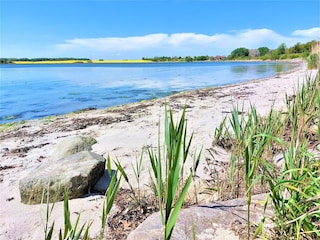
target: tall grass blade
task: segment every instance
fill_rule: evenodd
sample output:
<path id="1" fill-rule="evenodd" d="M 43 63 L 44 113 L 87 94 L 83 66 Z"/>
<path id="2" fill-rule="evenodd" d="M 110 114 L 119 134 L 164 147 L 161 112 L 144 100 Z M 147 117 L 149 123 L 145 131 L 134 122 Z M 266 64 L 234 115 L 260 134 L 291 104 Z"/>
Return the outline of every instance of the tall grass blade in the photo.
<path id="1" fill-rule="evenodd" d="M 183 204 L 184 200 L 192 179 L 192 174 L 190 174 L 181 192 L 173 210 L 170 214 L 168 218 L 167 225 L 165 229 L 165 239 L 170 239 L 176 222 L 179 215 L 179 213 Z"/>
<path id="2" fill-rule="evenodd" d="M 170 239 L 174 227 L 192 179 L 192 175 L 196 170 L 199 164 L 200 154 L 198 156 L 195 160 L 193 169 L 190 172 L 189 176 L 186 181 L 183 180 L 184 172 L 184 168 L 190 149 L 193 133 L 188 140 L 186 131 L 187 125 L 185 119 L 185 107 L 177 124 L 174 123 L 173 113 L 172 110 L 168 111 L 165 105 L 164 136 L 164 145 L 163 149 L 164 155 L 162 160 L 161 157 L 160 141 L 158 141 L 158 155 L 156 155 L 149 147 L 148 152 L 151 165 L 151 169 L 153 173 L 153 184 L 156 189 L 162 223 L 164 227 L 164 239 Z M 165 170 L 162 169 L 162 163 L 164 159 L 165 165 Z"/>

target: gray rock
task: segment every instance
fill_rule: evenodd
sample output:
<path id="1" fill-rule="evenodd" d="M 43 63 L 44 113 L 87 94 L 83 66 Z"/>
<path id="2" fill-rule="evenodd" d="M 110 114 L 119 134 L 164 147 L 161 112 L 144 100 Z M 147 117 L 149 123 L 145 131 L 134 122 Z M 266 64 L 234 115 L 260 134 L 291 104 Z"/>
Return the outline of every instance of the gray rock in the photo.
<path id="1" fill-rule="evenodd" d="M 235 199 L 214 204 L 210 206 L 196 206 L 181 210 L 171 238 L 172 240 L 185 239 L 194 239 L 193 236 L 200 240 L 225 239 L 238 239 L 240 238 L 238 234 L 242 232 L 245 234 L 247 223 L 247 208 L 246 199 Z M 163 228 L 161 222 L 160 213 L 155 213 L 148 218 L 132 232 L 128 236 L 127 240 L 148 240 L 163 239 Z M 263 216 L 263 205 L 262 203 L 266 196 L 262 194 L 262 195 L 253 196 L 251 208 L 251 223 L 259 223 Z M 266 216 L 271 216 L 271 210 L 267 210 Z"/>
<path id="2" fill-rule="evenodd" d="M 100 155 L 87 151 L 83 151 L 62 159 L 46 162 L 40 165 L 19 181 L 19 187 L 21 199 L 22 202 L 28 204 L 40 204 L 44 195 L 43 203 L 47 201 L 47 193 L 49 193 L 49 202 L 59 201 L 63 200 L 64 192 L 67 188 L 69 195 L 69 199 L 78 198 L 89 192 L 103 174 L 105 169 L 105 159 Z"/>
<path id="3" fill-rule="evenodd" d="M 63 139 L 54 146 L 51 155 L 52 155 L 52 159 L 55 160 L 61 159 L 69 156 L 78 152 L 85 151 L 91 151 L 92 149 L 92 145 L 96 143 L 97 142 L 94 138 L 86 136 L 70 136 Z"/>
<path id="4" fill-rule="evenodd" d="M 105 170 L 103 175 L 98 181 L 93 188 L 93 191 L 98 193 L 105 194 L 110 184 L 112 176 L 114 175 L 116 171 L 115 170 L 111 170 L 111 175 L 109 175 L 108 170 Z"/>
<path id="5" fill-rule="evenodd" d="M 282 153 L 278 153 L 280 154 L 276 154 L 273 158 L 273 161 L 275 165 L 276 166 L 280 168 L 283 166 L 284 162 L 284 157 Z"/>

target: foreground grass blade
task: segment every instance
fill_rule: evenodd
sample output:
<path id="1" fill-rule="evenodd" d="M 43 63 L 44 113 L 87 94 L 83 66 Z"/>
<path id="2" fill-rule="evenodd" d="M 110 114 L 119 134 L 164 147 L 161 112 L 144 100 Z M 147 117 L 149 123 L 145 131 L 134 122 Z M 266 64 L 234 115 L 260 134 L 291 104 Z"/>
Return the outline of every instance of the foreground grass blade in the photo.
<path id="1" fill-rule="evenodd" d="M 173 210 L 174 211 L 171 211 L 167 221 L 167 224 L 165 228 L 165 239 L 170 239 L 176 222 L 178 217 L 186 195 L 192 179 L 192 174 L 190 174 L 181 192 Z"/>
<path id="2" fill-rule="evenodd" d="M 162 223 L 164 227 L 164 239 L 170 239 L 180 211 L 192 179 L 192 177 L 195 172 L 200 160 L 200 153 L 194 163 L 194 169 L 191 169 L 187 179 L 183 181 L 185 163 L 189 154 L 193 133 L 188 140 L 187 137 L 185 116 L 185 109 L 184 109 L 180 118 L 179 122 L 175 125 L 172 111 L 167 111 L 167 107 L 165 107 L 164 135 L 163 160 L 161 155 L 160 140 L 158 143 L 158 154 L 154 154 L 153 150 L 149 148 L 148 150 L 151 167 L 153 174 L 153 184 L 155 187 L 158 200 Z M 162 169 L 162 163 L 165 162 L 165 170 Z"/>

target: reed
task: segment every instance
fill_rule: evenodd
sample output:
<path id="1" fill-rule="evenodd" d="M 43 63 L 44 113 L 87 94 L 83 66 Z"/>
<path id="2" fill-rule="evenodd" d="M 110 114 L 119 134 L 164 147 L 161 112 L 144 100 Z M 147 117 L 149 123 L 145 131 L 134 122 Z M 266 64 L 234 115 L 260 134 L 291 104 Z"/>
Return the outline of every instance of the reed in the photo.
<path id="1" fill-rule="evenodd" d="M 319 161 L 314 155 L 309 153 L 308 151 L 306 142 L 300 143 L 298 148 L 294 142 L 291 142 L 288 148 L 283 153 L 285 162 L 281 175 L 275 178 L 272 174 L 268 179 L 271 200 L 275 215 L 274 221 L 276 228 L 274 229 L 275 235 L 280 236 L 280 239 L 316 239 L 320 237 L 320 233 L 319 229 L 320 223 L 320 191 L 319 168 Z"/>
<path id="2" fill-rule="evenodd" d="M 176 222 L 192 179 L 193 174 L 197 169 L 200 159 L 201 151 L 197 156 L 195 160 L 193 170 L 192 168 L 186 180 L 183 180 L 184 168 L 189 152 L 193 135 L 193 133 L 188 140 L 187 137 L 187 125 L 185 119 L 185 108 L 183 111 L 182 115 L 178 124 L 174 124 L 173 115 L 172 111 L 170 109 L 169 114 L 166 107 L 165 114 L 164 141 L 164 146 L 162 150 L 160 147 L 160 140 L 159 140 L 157 152 L 156 154 L 152 149 L 148 149 L 150 163 L 151 163 L 152 184 L 156 196 L 158 200 L 162 223 L 164 227 L 164 239 L 170 239 Z M 165 167 L 163 170 L 162 163 L 165 162 Z M 164 152 L 162 157 L 161 150 Z"/>
<path id="3" fill-rule="evenodd" d="M 142 200 L 140 185 L 140 180 L 142 165 L 142 160 L 143 154 L 141 154 L 140 161 L 136 160 L 135 166 L 132 164 L 131 163 L 134 173 L 138 186 L 137 190 L 131 183 L 127 174 L 127 173 L 124 168 L 118 159 L 115 163 L 117 167 L 117 168 L 123 177 L 125 181 L 128 185 L 131 191 L 130 197 L 132 198 L 135 204 L 141 208 Z"/>
<path id="4" fill-rule="evenodd" d="M 100 239 L 102 240 L 104 236 L 105 232 L 105 227 L 107 222 L 107 218 L 113 205 L 117 195 L 120 186 L 122 174 L 118 180 L 118 175 L 119 167 L 113 174 L 111 167 L 111 161 L 109 156 L 108 155 L 107 162 L 107 168 L 109 176 L 112 176 L 107 190 L 105 194 L 105 200 L 103 204 L 102 211 L 101 224 L 100 235 Z"/>
<path id="5" fill-rule="evenodd" d="M 291 129 L 290 141 L 285 145 L 282 152 L 284 159 L 283 168 L 280 175 L 276 178 L 271 174 L 268 179 L 273 208 L 276 216 L 274 222 L 277 227 L 275 231 L 280 235 L 282 239 L 316 239 L 320 238 L 320 165 L 319 157 L 312 153 L 308 150 L 315 145 L 313 143 L 319 144 L 319 126 L 317 127 L 318 133 L 314 135 L 312 128 L 315 124 L 319 125 L 320 107 L 319 101 L 320 95 L 320 89 L 319 72 L 315 78 L 308 76 L 304 85 L 301 86 L 291 99 L 287 98 L 287 109 L 288 109 L 286 121 L 287 126 Z"/>
<path id="6" fill-rule="evenodd" d="M 247 237 L 250 238 L 250 208 L 252 193 L 258 182 L 268 190 L 271 203 L 276 217 L 272 219 L 275 225 L 274 231 L 283 239 L 312 239 L 319 238 L 320 216 L 319 196 L 320 188 L 319 158 L 310 152 L 310 148 L 317 147 L 320 151 L 320 128 L 319 124 L 320 114 L 320 85 L 319 73 L 314 77 L 306 76 L 305 83 L 299 86 L 292 96 L 286 96 L 287 111 L 283 112 L 275 112 L 272 108 L 266 117 L 258 116 L 255 108 L 252 105 L 246 115 L 236 107 L 232 110 L 230 117 L 224 119 L 215 131 L 215 139 L 213 143 L 231 150 L 229 181 L 228 189 L 219 189 L 220 193 L 231 189 L 234 193 L 234 198 L 240 195 L 239 190 L 244 182 L 245 194 L 247 198 L 248 210 L 247 214 L 248 226 Z M 281 151 L 284 159 L 283 168 L 279 170 L 272 161 L 273 154 L 278 152 Z M 264 231 L 263 224 L 265 217 L 255 232 L 254 237 Z M 226 185 L 220 184 L 219 188 Z"/>
<path id="7" fill-rule="evenodd" d="M 76 240 L 80 239 L 87 240 L 89 239 L 89 230 L 91 225 L 90 223 L 86 224 L 84 224 L 79 228 L 80 213 L 78 216 L 75 222 L 76 223 L 72 223 L 70 215 L 69 202 L 68 192 L 66 189 L 64 192 L 64 228 L 59 230 L 58 239 L 61 240 Z M 53 220 L 53 223 L 49 226 L 50 217 L 54 207 L 53 203 L 50 209 L 49 202 L 49 192 L 47 195 L 46 213 L 45 226 L 45 240 L 49 240 L 53 239 L 53 236 L 55 223 Z"/>

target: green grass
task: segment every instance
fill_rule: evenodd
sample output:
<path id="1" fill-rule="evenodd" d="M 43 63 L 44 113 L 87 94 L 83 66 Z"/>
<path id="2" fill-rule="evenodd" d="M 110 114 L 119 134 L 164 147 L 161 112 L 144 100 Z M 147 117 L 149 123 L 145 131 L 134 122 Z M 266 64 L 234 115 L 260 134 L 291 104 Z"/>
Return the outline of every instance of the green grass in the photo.
<path id="1" fill-rule="evenodd" d="M 160 139 L 157 151 L 156 153 L 151 149 L 149 149 L 149 158 L 151 163 L 153 176 L 151 177 L 153 182 L 154 189 L 154 193 L 157 197 L 161 216 L 162 223 L 164 227 L 164 239 L 170 239 L 176 222 L 178 217 L 193 176 L 199 164 L 201 152 L 197 155 L 193 169 L 190 172 L 186 180 L 184 180 L 184 168 L 189 152 L 193 135 L 193 133 L 188 140 L 187 137 L 187 124 L 185 120 L 185 108 L 179 122 L 175 125 L 173 118 L 173 114 L 171 110 L 169 112 L 169 116 L 166 108 L 165 113 L 164 139 L 165 139 L 163 150 L 160 146 Z M 165 153 L 162 155 L 161 150 Z M 163 162 L 165 167 L 163 170 Z"/>
<path id="2" fill-rule="evenodd" d="M 76 223 L 72 223 L 70 215 L 69 200 L 68 194 L 68 190 L 64 190 L 64 206 L 63 210 L 64 220 L 64 225 L 63 229 L 60 229 L 58 235 L 58 239 L 61 240 L 76 240 L 80 239 L 87 240 L 89 239 L 89 231 L 91 224 L 89 223 L 86 225 L 87 224 L 83 224 L 80 228 L 79 226 L 80 214 L 78 216 L 75 222 Z M 54 202 L 50 208 L 49 199 L 49 192 L 48 190 L 47 195 L 46 216 L 45 223 L 45 227 L 44 232 L 45 236 L 45 240 L 52 240 L 54 235 L 55 222 L 54 220 L 50 226 L 49 224 L 50 218 L 55 205 L 55 203 Z"/>
<path id="3" fill-rule="evenodd" d="M 308 150 L 320 145 L 320 128 L 319 124 L 320 114 L 320 85 L 319 72 L 315 77 L 306 76 L 305 84 L 299 86 L 293 96 L 286 96 L 286 112 L 275 112 L 272 108 L 266 117 L 258 116 L 255 109 L 252 105 L 249 112 L 245 114 L 234 108 L 229 118 L 225 118 L 215 131 L 215 144 L 228 149 L 233 153 L 230 162 L 230 181 L 234 182 L 229 184 L 227 189 L 219 189 L 220 193 L 229 190 L 235 191 L 233 197 L 247 196 L 248 212 L 247 238 L 250 239 L 250 209 L 252 190 L 259 188 L 261 193 L 267 190 L 275 216 L 272 220 L 275 226 L 271 238 L 290 239 L 315 239 L 320 238 L 320 166 L 319 159 Z M 284 160 L 282 169 L 277 168 L 272 161 L 274 153 L 282 153 Z M 264 231 L 262 222 L 257 229 L 255 236 Z M 216 185 L 211 188 L 216 189 Z M 242 192 L 238 190 L 245 189 Z"/>
<path id="4" fill-rule="evenodd" d="M 143 200 L 142 191 L 140 187 L 140 181 L 143 159 L 143 150 L 142 152 L 139 160 L 136 160 L 135 165 L 131 162 L 131 164 L 135 177 L 135 179 L 137 183 L 137 189 L 135 189 L 131 183 L 132 180 L 130 179 L 129 178 L 124 168 L 121 164 L 119 160 L 115 161 L 115 164 L 117 168 L 121 174 L 128 185 L 130 189 L 132 194 L 129 196 L 133 199 L 136 206 L 139 206 L 140 209 L 142 209 Z"/>
<path id="5" fill-rule="evenodd" d="M 101 222 L 100 237 L 101 240 L 104 238 L 105 232 L 105 227 L 107 223 L 107 218 L 114 204 L 120 185 L 122 175 L 118 180 L 118 174 L 119 170 L 117 169 L 114 174 L 112 172 L 111 165 L 111 161 L 108 155 L 107 164 L 107 168 L 109 176 L 112 176 L 111 179 L 110 183 L 105 195 L 105 201 L 103 205 L 102 212 Z"/>

